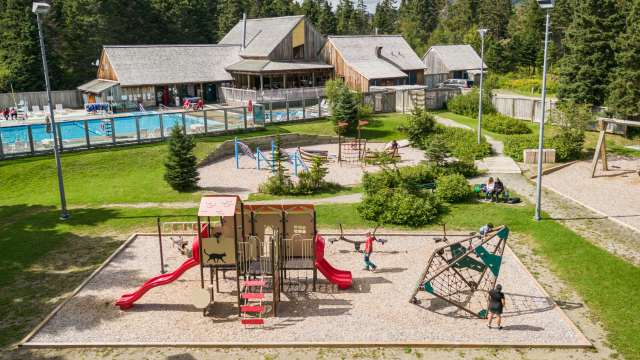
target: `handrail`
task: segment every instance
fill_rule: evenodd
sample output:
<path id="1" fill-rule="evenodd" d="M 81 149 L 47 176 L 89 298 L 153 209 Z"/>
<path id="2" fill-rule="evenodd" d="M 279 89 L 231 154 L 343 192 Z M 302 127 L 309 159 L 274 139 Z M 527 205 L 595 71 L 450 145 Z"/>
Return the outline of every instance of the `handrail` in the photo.
<path id="1" fill-rule="evenodd" d="M 170 110 L 172 109 L 167 106 L 163 104 L 159 104 L 158 108 L 159 108 L 160 111 L 172 111 Z"/>

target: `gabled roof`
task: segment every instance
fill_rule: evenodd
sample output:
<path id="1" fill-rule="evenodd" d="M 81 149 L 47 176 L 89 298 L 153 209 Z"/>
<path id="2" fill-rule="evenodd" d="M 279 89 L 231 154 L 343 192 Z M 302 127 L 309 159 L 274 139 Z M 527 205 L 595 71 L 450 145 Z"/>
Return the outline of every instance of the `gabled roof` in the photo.
<path id="1" fill-rule="evenodd" d="M 436 53 L 442 61 L 445 66 L 451 71 L 459 71 L 473 69 L 479 70 L 480 68 L 481 59 L 471 45 L 467 44 L 462 45 L 436 45 L 431 47 L 422 58 L 423 60 L 432 51 Z M 487 65 L 482 62 L 484 69 L 487 69 Z"/>
<path id="2" fill-rule="evenodd" d="M 299 23 L 304 19 L 304 15 L 299 15 L 295 16 L 290 16 L 269 18 L 253 19 L 247 19 L 245 47 L 244 51 L 240 51 L 240 55 L 246 57 L 267 57 Z M 243 29 L 243 21 L 241 20 L 231 29 L 218 44 L 227 44 L 242 45 Z"/>
<path id="3" fill-rule="evenodd" d="M 184 83 L 199 83 L 225 81 L 233 81 L 231 75 L 226 72 L 225 67 L 243 60 L 237 55 L 240 50 L 240 46 L 218 45 L 142 45 L 140 46 L 103 46 L 107 56 L 121 86 L 150 85 Z"/>
<path id="4" fill-rule="evenodd" d="M 226 68 L 227 71 L 250 72 L 271 72 L 275 71 L 318 70 L 322 70 L 333 69 L 333 65 L 327 64 L 322 61 L 316 60 L 300 60 L 280 61 L 258 60 L 245 60 L 232 65 Z"/>
<path id="5" fill-rule="evenodd" d="M 92 93 L 99 94 L 104 91 L 110 88 L 119 84 L 118 82 L 110 80 L 99 79 L 95 79 L 88 82 L 77 87 L 78 90 L 87 92 Z"/>
<path id="6" fill-rule="evenodd" d="M 426 67 L 401 35 L 359 35 L 357 36 L 329 36 L 328 38 L 347 64 L 349 66 L 370 80 L 376 79 L 408 77 L 403 71 L 414 70 L 422 70 Z M 377 57 L 375 51 L 381 45 L 381 56 Z"/>

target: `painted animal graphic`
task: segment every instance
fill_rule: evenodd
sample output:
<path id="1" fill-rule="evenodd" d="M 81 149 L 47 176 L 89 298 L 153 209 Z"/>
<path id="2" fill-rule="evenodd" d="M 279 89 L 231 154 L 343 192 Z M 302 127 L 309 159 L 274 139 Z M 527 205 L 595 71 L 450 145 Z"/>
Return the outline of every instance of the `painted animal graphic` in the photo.
<path id="1" fill-rule="evenodd" d="M 217 254 L 213 253 L 214 254 L 209 254 L 205 251 L 207 250 L 203 250 L 206 255 L 210 257 L 209 258 L 207 261 L 207 263 L 210 261 L 214 261 L 214 263 L 218 263 L 218 261 L 223 261 L 221 262 L 226 263 L 223 259 L 225 256 L 226 258 L 226 252 L 221 254 Z"/>

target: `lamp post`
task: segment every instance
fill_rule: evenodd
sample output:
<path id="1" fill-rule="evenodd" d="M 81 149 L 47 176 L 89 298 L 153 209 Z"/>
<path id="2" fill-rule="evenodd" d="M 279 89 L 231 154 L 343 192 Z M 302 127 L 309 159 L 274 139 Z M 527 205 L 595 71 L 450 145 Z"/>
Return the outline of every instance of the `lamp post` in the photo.
<path id="1" fill-rule="evenodd" d="M 61 201 L 62 213 L 60 217 L 61 220 L 65 220 L 70 217 L 67 211 L 63 180 L 61 169 L 61 165 L 58 144 L 57 130 L 55 124 L 53 112 L 53 106 L 51 94 L 51 90 L 48 72 L 44 41 L 41 18 L 41 15 L 46 13 L 50 7 L 49 3 L 35 2 L 32 5 L 32 12 L 36 14 L 37 17 L 39 34 L 42 56 L 47 94 L 48 101 L 50 112 L 51 127 L 54 140 L 54 150 Z"/>
<path id="2" fill-rule="evenodd" d="M 482 29 L 477 32 L 481 36 L 482 40 L 481 54 L 480 79 L 480 84 L 479 107 L 479 113 L 478 136 L 478 145 L 481 141 L 481 133 L 482 111 L 482 100 L 483 84 L 484 60 L 483 62 L 484 54 L 484 45 L 485 37 L 489 30 L 487 29 Z"/>
<path id="3" fill-rule="evenodd" d="M 541 212 L 541 194 L 542 172 L 543 153 L 544 135 L 544 129 L 546 105 L 546 89 L 547 67 L 548 44 L 549 40 L 550 10 L 555 7 L 555 0 L 537 0 L 538 3 L 541 9 L 547 10 L 546 19 L 545 41 L 544 54 L 543 74 L 542 93 L 542 109 L 539 134 L 539 142 L 537 186 L 536 207 L 534 220 L 538 222 L 541 218 L 540 214 Z"/>

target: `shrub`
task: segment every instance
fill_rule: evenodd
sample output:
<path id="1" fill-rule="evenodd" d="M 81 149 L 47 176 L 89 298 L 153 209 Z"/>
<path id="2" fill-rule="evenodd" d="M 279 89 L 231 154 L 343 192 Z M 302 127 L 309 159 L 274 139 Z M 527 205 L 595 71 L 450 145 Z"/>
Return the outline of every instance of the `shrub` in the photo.
<path id="1" fill-rule="evenodd" d="M 471 189 L 465 177 L 460 174 L 453 174 L 447 175 L 438 178 L 437 185 L 435 192 L 436 195 L 440 200 L 451 203 L 458 202 L 467 199 L 471 191 Z"/>
<path id="2" fill-rule="evenodd" d="M 538 135 L 514 135 L 516 136 L 511 136 L 504 141 L 504 154 L 509 157 L 511 157 L 514 161 L 519 162 L 523 162 L 523 150 L 528 149 L 538 149 L 539 139 Z M 545 141 L 544 148 L 550 148 L 548 141 Z"/>
<path id="3" fill-rule="evenodd" d="M 585 138 L 584 132 L 563 132 L 550 138 L 549 143 L 550 147 L 556 150 L 556 161 L 567 161 L 582 158 L 584 155 L 582 151 Z"/>
<path id="4" fill-rule="evenodd" d="M 403 123 L 394 129 L 406 135 L 414 147 L 424 149 L 424 141 L 429 135 L 433 133 L 436 122 L 434 115 L 419 107 L 415 107 L 412 111 L 412 115 L 410 116 L 406 125 Z"/>
<path id="5" fill-rule="evenodd" d="M 476 159 L 479 160 L 492 154 L 491 146 L 483 136 L 479 145 L 477 142 L 477 132 L 470 129 L 455 127 L 447 127 L 438 123 L 435 128 L 439 138 L 443 140 L 451 155 L 452 156 L 462 160 Z"/>
<path id="6" fill-rule="evenodd" d="M 472 117 L 478 116 L 479 108 L 478 110 L 479 102 L 479 88 L 474 88 L 466 94 L 455 96 L 446 102 L 447 109 L 457 114 Z M 491 93 L 485 90 L 483 93 L 483 101 L 482 106 L 483 110 L 483 114 L 495 114 L 496 110 L 491 102 Z"/>
<path id="7" fill-rule="evenodd" d="M 491 115 L 482 118 L 482 128 L 488 131 L 494 132 L 500 134 L 512 135 L 517 134 L 529 134 L 533 131 L 527 126 L 525 122 L 517 119 L 499 114 Z"/>
<path id="8" fill-rule="evenodd" d="M 164 164 L 166 170 L 163 179 L 174 189 L 180 191 L 184 191 L 193 189 L 197 187 L 197 183 L 199 179 L 197 169 L 197 159 L 193 151 L 196 145 L 195 139 L 184 135 L 182 126 L 176 126 L 169 137 L 167 144 L 168 150 Z"/>
<path id="9" fill-rule="evenodd" d="M 349 133 L 358 129 L 358 110 L 356 102 L 353 95 L 347 87 L 343 86 L 340 91 L 337 103 L 333 109 L 331 118 L 334 126 L 334 130 L 336 133 L 343 134 Z M 338 125 L 340 122 L 348 124 L 340 129 Z"/>
<path id="10" fill-rule="evenodd" d="M 413 227 L 423 226 L 434 219 L 437 215 L 440 201 L 435 195 L 428 192 L 423 192 L 418 194 L 414 194 L 402 189 L 397 189 L 394 191 L 382 191 L 375 194 L 365 196 L 356 208 L 360 215 L 365 219 L 377 221 L 387 224 L 407 225 Z"/>

